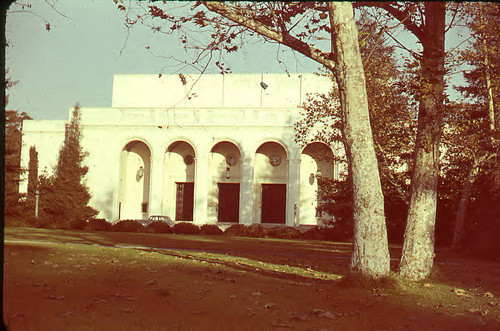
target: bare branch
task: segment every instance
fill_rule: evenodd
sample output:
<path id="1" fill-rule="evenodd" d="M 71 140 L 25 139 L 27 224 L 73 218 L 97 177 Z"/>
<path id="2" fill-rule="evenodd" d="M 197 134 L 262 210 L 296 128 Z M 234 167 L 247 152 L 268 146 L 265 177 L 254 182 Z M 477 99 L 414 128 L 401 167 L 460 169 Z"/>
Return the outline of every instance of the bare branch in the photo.
<path id="1" fill-rule="evenodd" d="M 334 62 L 330 59 L 331 53 L 326 53 L 286 33 L 281 33 L 255 20 L 243 16 L 221 2 L 203 2 L 204 6 L 209 10 L 218 14 L 236 23 L 246 27 L 268 38 L 294 49 L 304 55 L 320 63 L 331 70 L 334 68 Z"/>
<path id="2" fill-rule="evenodd" d="M 398 8 L 392 6 L 392 3 L 388 2 L 354 2 L 352 7 L 360 7 L 364 6 L 369 7 L 377 7 L 383 9 L 390 14 L 396 19 L 403 23 L 405 27 L 417 37 L 422 42 L 424 35 L 423 28 L 423 23 L 420 27 L 413 21 L 408 19 L 409 16 L 411 16 L 411 11 L 407 10 L 402 10 Z"/>
<path id="3" fill-rule="evenodd" d="M 47 0 L 44 1 L 55 11 L 55 12 L 64 17 L 70 20 L 72 20 L 72 18 L 62 13 L 58 10 L 57 9 L 54 5 L 54 4 L 51 3 Z"/>

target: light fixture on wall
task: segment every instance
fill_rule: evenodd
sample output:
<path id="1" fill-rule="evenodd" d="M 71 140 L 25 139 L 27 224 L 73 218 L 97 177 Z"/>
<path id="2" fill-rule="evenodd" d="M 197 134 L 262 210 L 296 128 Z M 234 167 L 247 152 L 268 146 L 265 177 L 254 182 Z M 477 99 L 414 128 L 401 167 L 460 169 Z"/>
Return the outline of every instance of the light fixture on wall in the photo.
<path id="1" fill-rule="evenodd" d="M 313 185 L 315 180 L 315 174 L 313 173 L 311 173 L 309 177 L 309 181 L 310 185 Z"/>
<path id="2" fill-rule="evenodd" d="M 142 178 L 144 175 L 144 170 L 143 166 L 140 166 L 137 172 L 137 174 L 138 178 Z"/>
<path id="3" fill-rule="evenodd" d="M 313 185 L 315 180 L 316 179 L 317 179 L 321 178 L 322 174 L 321 170 L 318 168 L 316 172 L 316 174 L 312 173 L 310 173 L 309 180 L 310 185 Z"/>
<path id="4" fill-rule="evenodd" d="M 230 178 L 230 167 L 227 167 L 226 170 L 225 175 L 225 177 L 228 181 Z"/>

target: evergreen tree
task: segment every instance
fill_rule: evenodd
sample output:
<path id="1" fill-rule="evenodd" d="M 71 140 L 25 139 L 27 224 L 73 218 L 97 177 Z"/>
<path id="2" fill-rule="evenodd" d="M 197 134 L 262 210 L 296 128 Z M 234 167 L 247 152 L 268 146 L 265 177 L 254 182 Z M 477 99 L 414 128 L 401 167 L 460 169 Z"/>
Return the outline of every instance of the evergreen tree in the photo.
<path id="1" fill-rule="evenodd" d="M 93 217 L 97 214 L 96 210 L 88 206 L 89 201 L 91 196 L 86 185 L 82 181 L 89 168 L 83 165 L 83 161 L 87 154 L 82 148 L 81 143 L 82 135 L 80 125 L 80 112 L 79 107 L 77 104 L 73 109 L 70 121 L 66 124 L 64 142 L 59 154 L 58 162 L 54 176 L 40 182 L 41 215 L 46 223 L 51 222 L 50 226 L 68 228 L 75 226 L 76 223 L 87 220 Z"/>
<path id="2" fill-rule="evenodd" d="M 38 153 L 35 147 L 36 146 L 31 146 L 29 152 L 28 178 L 27 196 L 28 200 L 32 200 L 34 198 L 38 183 Z"/>
<path id="3" fill-rule="evenodd" d="M 22 137 L 22 124 L 24 119 L 32 119 L 25 113 L 10 110 L 5 113 L 6 122 L 5 135 L 5 191 L 5 201 L 4 214 L 7 218 L 19 216 L 22 212 L 22 207 L 20 203 L 20 199 L 22 196 L 19 192 L 19 188 L 20 176 L 23 171 L 20 166 L 20 160 Z"/>

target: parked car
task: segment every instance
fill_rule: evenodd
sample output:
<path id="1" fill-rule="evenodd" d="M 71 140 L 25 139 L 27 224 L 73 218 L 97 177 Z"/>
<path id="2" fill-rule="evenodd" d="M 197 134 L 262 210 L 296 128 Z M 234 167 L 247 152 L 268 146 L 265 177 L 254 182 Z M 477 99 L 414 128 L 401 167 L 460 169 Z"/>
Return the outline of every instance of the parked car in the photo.
<path id="1" fill-rule="evenodd" d="M 148 219 L 144 220 L 139 220 L 140 223 L 144 226 L 146 226 L 150 224 L 150 223 L 157 222 L 157 221 L 164 222 L 171 226 L 174 226 L 175 222 L 171 220 L 172 219 L 168 216 L 162 215 L 150 215 Z"/>

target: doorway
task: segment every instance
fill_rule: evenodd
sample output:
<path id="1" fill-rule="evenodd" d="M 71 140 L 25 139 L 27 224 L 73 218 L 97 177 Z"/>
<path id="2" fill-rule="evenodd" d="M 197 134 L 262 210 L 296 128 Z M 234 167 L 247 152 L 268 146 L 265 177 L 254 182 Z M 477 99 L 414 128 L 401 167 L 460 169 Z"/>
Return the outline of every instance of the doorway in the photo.
<path id="1" fill-rule="evenodd" d="M 218 222 L 226 222 L 239 223 L 239 207 L 240 187 L 240 183 L 218 183 L 219 196 L 218 205 Z"/>
<path id="2" fill-rule="evenodd" d="M 286 184 L 262 184 L 262 202 L 261 219 L 261 223 L 286 223 Z"/>
<path id="3" fill-rule="evenodd" d="M 193 213 L 194 191 L 194 182 L 177 182 L 176 197 L 176 212 L 175 221 L 193 221 Z"/>

